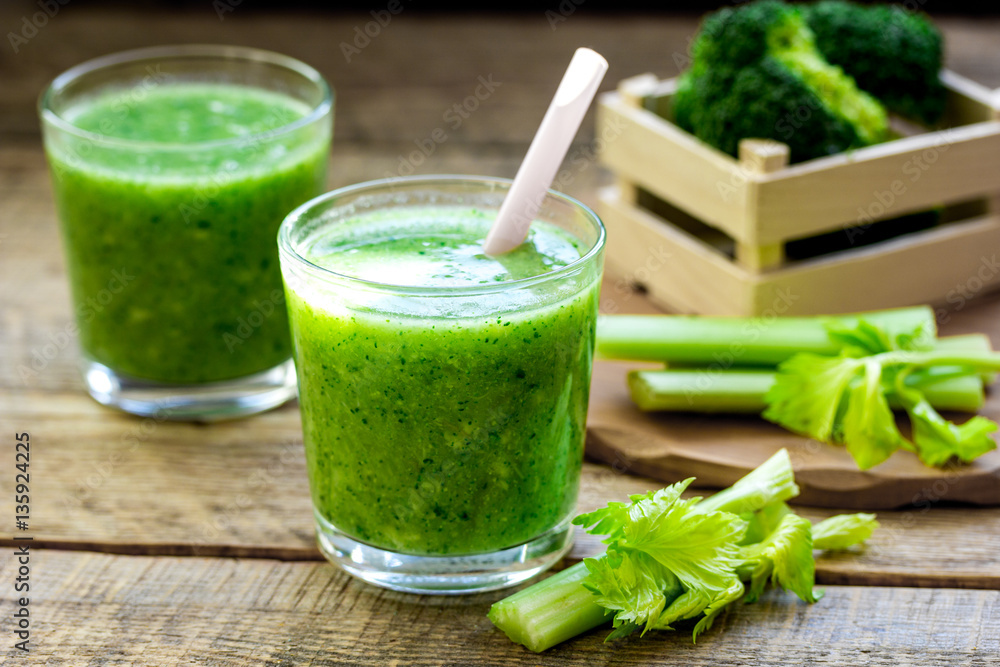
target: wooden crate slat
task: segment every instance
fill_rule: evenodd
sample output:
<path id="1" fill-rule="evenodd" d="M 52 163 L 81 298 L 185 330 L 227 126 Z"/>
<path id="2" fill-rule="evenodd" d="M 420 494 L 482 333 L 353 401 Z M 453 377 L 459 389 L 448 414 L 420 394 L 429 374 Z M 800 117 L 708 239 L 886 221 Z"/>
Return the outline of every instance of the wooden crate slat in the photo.
<path id="1" fill-rule="evenodd" d="M 940 79 L 948 91 L 948 97 L 945 116 L 942 120 L 942 126 L 954 126 L 1000 119 L 995 100 L 995 92 L 986 87 L 949 70 L 942 70 Z"/>
<path id="2" fill-rule="evenodd" d="M 757 243 L 764 244 L 805 237 L 832 230 L 870 223 L 875 220 L 993 194 L 1000 189 L 1000 122 L 987 122 L 910 137 L 844 154 L 791 166 L 785 170 L 759 177 L 755 218 Z"/>
<path id="3" fill-rule="evenodd" d="M 674 311 L 749 316 L 765 314 L 804 315 L 875 309 L 912 304 L 964 300 L 1000 288 L 1000 217 L 990 216 L 954 224 L 870 246 L 807 261 L 759 275 L 749 272 L 700 240 L 676 228 L 662 219 L 619 198 L 616 188 L 607 188 L 600 193 L 600 212 L 609 229 L 608 252 L 609 270 L 633 279 L 638 267 L 647 267 L 641 281 L 653 301 Z M 658 257 L 668 255 L 670 261 L 652 271 L 647 270 L 652 248 Z"/>
<path id="4" fill-rule="evenodd" d="M 605 93 L 598 104 L 596 136 L 605 143 L 601 158 L 603 163 L 621 177 L 688 211 L 738 240 L 748 239 L 750 234 L 747 224 L 747 176 L 736 160 L 705 145 L 692 136 L 651 112 L 630 106 L 619 93 Z"/>
<path id="5" fill-rule="evenodd" d="M 739 144 L 738 150 L 740 162 L 749 174 L 764 174 L 777 172 L 786 168 L 790 158 L 790 148 L 785 144 L 769 140 L 753 139 L 743 139 Z M 783 265 L 785 258 L 783 243 L 760 244 L 756 242 L 747 242 L 737 241 L 735 247 L 736 260 L 747 269 L 756 273 Z M 748 208 L 752 211 L 758 207 L 759 189 L 755 183 L 750 186 L 748 193 Z"/>
<path id="6" fill-rule="evenodd" d="M 599 194 L 599 212 L 608 229 L 608 269 L 632 282 L 641 283 L 654 301 L 678 311 L 708 314 L 725 314 L 745 310 L 749 302 L 749 274 L 713 248 L 675 227 L 665 224 L 662 219 L 621 199 L 616 188 L 604 188 Z"/>
<path id="7" fill-rule="evenodd" d="M 948 303 L 952 306 L 1000 287 L 1000 217 L 987 216 L 901 237 L 871 246 L 805 262 L 763 275 L 754 290 L 754 310 L 768 307 L 779 299 L 792 299 L 790 313 L 805 315 L 875 309 L 924 303 Z"/>

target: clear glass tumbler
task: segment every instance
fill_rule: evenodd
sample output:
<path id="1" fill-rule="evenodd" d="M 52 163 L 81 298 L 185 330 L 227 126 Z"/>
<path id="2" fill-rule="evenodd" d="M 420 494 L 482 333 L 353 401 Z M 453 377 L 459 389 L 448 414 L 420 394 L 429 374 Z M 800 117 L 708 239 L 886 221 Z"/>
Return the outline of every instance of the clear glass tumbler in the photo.
<path id="1" fill-rule="evenodd" d="M 211 420 L 250 414 L 279 405 L 295 395 L 294 369 L 275 236 L 286 214 L 324 189 L 332 126 L 333 99 L 330 87 L 314 69 L 294 59 L 261 50 L 223 46 L 171 46 L 119 53 L 81 64 L 57 77 L 40 98 L 39 109 L 60 220 L 87 390 L 99 402 L 138 414 L 178 419 Z"/>
<path id="2" fill-rule="evenodd" d="M 579 487 L 605 233 L 597 214 L 578 201 L 550 190 L 536 219 L 562 230 L 583 256 L 547 273 L 507 281 L 435 286 L 391 284 L 393 275 L 406 274 L 406 257 L 385 265 L 385 283 L 361 279 L 317 265 L 335 266 L 356 250 L 326 246 L 331 231 L 350 233 L 379 251 L 379 220 L 406 220 L 410 230 L 471 215 L 492 219 L 509 188 L 508 180 L 458 176 L 430 176 L 369 182 L 324 194 L 292 212 L 280 229 L 279 244 L 293 338 L 309 476 L 319 545 L 327 558 L 357 577 L 380 586 L 410 592 L 453 594 L 502 588 L 519 583 L 547 569 L 567 551 L 572 541 L 571 519 Z"/>

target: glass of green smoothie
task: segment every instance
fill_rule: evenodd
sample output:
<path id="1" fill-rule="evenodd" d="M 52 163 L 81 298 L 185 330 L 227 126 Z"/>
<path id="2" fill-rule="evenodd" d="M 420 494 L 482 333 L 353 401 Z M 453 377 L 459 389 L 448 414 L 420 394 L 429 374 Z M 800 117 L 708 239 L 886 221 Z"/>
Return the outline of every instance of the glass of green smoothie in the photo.
<path id="1" fill-rule="evenodd" d="M 292 58 L 254 49 L 220 46 L 176 46 L 152 48 L 112 55 L 79 65 L 58 76 L 42 95 L 39 104 L 46 150 L 52 174 L 87 389 L 98 401 L 133 413 L 177 419 L 212 420 L 253 413 L 279 405 L 295 395 L 295 378 L 275 235 L 286 214 L 324 189 L 332 126 L 333 99 L 330 87 L 314 69 Z"/>
<path id="2" fill-rule="evenodd" d="M 514 585 L 547 569 L 569 549 L 581 467 L 605 234 L 597 214 L 574 199 L 550 190 L 525 244 L 502 256 L 488 257 L 481 244 L 511 183 L 503 179 L 433 175 L 369 182 L 324 194 L 290 213 L 278 235 L 297 369 L 306 453 L 319 545 L 327 558 L 363 580 L 395 590 L 446 594 L 488 590 Z"/>

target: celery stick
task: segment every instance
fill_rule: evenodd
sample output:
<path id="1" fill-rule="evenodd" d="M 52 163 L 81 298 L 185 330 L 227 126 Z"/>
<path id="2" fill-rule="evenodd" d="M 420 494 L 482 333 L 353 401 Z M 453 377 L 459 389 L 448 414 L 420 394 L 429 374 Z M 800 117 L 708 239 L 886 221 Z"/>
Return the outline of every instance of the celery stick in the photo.
<path id="1" fill-rule="evenodd" d="M 939 338 L 935 344 L 935 349 L 940 350 L 967 350 L 992 351 L 992 347 L 991 342 L 988 336 L 984 334 L 966 334 Z M 991 385 L 996 379 L 996 373 L 985 371 L 980 374 L 985 385 Z M 932 369 L 933 372 L 947 373 L 949 369 Z"/>
<path id="2" fill-rule="evenodd" d="M 766 461 L 731 486 L 698 503 L 697 509 L 705 513 L 719 511 L 742 514 L 759 510 L 775 502 L 783 502 L 799 495 L 799 489 L 794 480 L 793 470 L 787 450 L 781 449 Z"/>
<path id="3" fill-rule="evenodd" d="M 930 374 L 907 379 L 907 385 L 919 389 L 924 395 L 931 406 L 938 410 L 949 410 L 973 413 L 982 408 L 985 402 L 985 397 L 982 380 L 979 374 L 970 374 L 966 370 L 964 375 L 956 375 L 949 377 L 944 375 Z M 890 395 L 890 406 L 896 409 L 903 407 Z"/>
<path id="4" fill-rule="evenodd" d="M 492 605 L 487 617 L 514 642 L 522 644 L 532 651 L 540 652 L 611 620 L 610 612 L 596 603 L 594 594 L 581 584 L 588 574 L 588 569 L 583 561 L 560 572 Z"/>
<path id="5" fill-rule="evenodd" d="M 774 383 L 776 373 L 768 370 L 741 370 L 715 371 L 707 369 L 691 370 L 668 370 L 637 371 L 629 372 L 628 383 L 633 402 L 643 411 L 671 411 L 711 413 L 760 414 L 766 407 L 765 395 Z M 966 371 L 961 375 L 929 374 L 909 378 L 909 384 L 920 389 L 935 409 L 975 412 L 982 407 L 984 400 L 982 383 L 978 374 Z"/>
<path id="6" fill-rule="evenodd" d="M 888 331 L 912 331 L 922 327 L 929 337 L 936 333 L 933 310 L 925 306 L 915 307 L 839 316 L 770 318 L 736 318 L 660 315 L 605 315 L 598 318 L 596 351 L 600 357 L 612 359 L 658 361 L 670 363 L 692 363 L 725 367 L 736 365 L 760 366 L 775 365 L 798 353 L 807 352 L 823 355 L 836 355 L 841 347 L 830 339 L 826 326 L 833 324 L 847 328 L 855 325 L 861 318 Z"/>
<path id="7" fill-rule="evenodd" d="M 775 372 L 767 370 L 745 370 L 713 371 L 706 369 L 693 370 L 665 370 L 631 371 L 628 376 L 628 385 L 633 400 L 642 411 L 675 411 L 713 413 L 741 413 L 760 414 L 766 407 L 764 397 L 775 381 Z"/>

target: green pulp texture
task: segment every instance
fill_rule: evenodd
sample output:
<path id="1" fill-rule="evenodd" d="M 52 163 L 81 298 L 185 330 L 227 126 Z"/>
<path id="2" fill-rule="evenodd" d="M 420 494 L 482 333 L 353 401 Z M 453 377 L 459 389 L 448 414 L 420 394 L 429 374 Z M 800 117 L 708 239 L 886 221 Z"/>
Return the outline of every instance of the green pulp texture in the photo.
<path id="1" fill-rule="evenodd" d="M 334 312 L 288 288 L 307 458 L 314 506 L 327 521 L 358 540 L 392 551 L 425 555 L 471 554 L 493 551 L 529 541 L 557 525 L 573 510 L 579 485 L 600 273 L 573 294 L 521 310 L 497 315 L 436 317 L 399 315 L 364 307 Z M 501 274 L 504 281 L 545 273 L 580 257 L 580 249 L 555 228 L 536 222 L 528 242 L 515 252 L 495 260 L 469 250 L 481 244 L 486 229 L 473 213 L 461 235 L 452 224 L 406 236 L 393 231 L 365 245 L 344 244 L 354 274 L 364 275 L 368 266 L 388 266 L 405 255 L 424 268 L 419 275 L 439 275 L 425 284 L 484 284 Z M 347 266 L 329 246 L 312 260 L 340 272 Z"/>
<path id="2" fill-rule="evenodd" d="M 118 150 L 65 151 L 52 141 L 48 149 L 82 347 L 86 355 L 120 373 L 164 383 L 199 383 L 237 378 L 266 370 L 288 359 L 291 351 L 275 238 L 284 215 L 323 190 L 329 139 L 304 146 L 272 138 L 252 140 L 256 132 L 276 129 L 308 114 L 308 107 L 292 98 L 256 89 L 224 84 L 162 84 L 140 99 L 107 94 L 81 104 L 65 117 L 76 126 L 114 138 L 145 141 L 144 148 L 126 146 Z M 242 144 L 200 149 L 195 143 L 243 137 L 251 139 Z M 191 146 L 189 150 L 161 147 L 174 142 Z M 202 158 L 193 165 L 192 155 Z"/>

